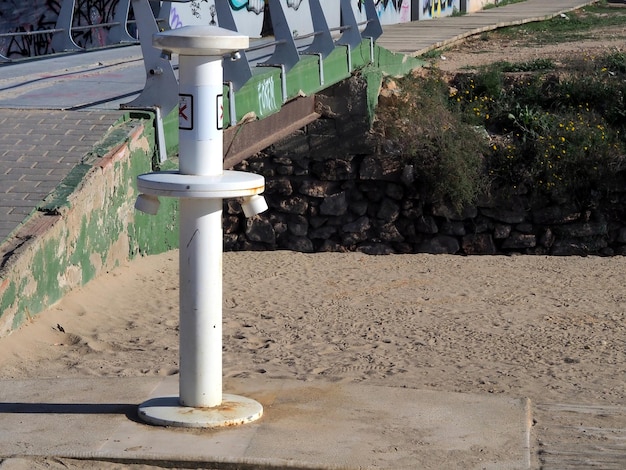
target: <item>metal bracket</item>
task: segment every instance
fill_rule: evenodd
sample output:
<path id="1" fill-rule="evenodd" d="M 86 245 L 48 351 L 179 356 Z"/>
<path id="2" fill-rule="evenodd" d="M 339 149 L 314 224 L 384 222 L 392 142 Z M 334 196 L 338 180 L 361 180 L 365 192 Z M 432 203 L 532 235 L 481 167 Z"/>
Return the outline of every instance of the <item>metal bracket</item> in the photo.
<path id="1" fill-rule="evenodd" d="M 237 27 L 232 14 L 232 11 L 228 3 L 224 1 L 219 2 L 215 2 L 216 13 L 218 24 L 222 28 L 237 32 Z"/>
<path id="2" fill-rule="evenodd" d="M 110 28 L 108 35 L 108 44 L 136 43 L 137 39 L 132 36 L 128 31 L 127 25 L 130 6 L 130 0 L 120 0 L 115 9 L 114 20 L 115 25 Z"/>
<path id="3" fill-rule="evenodd" d="M 132 101 L 121 105 L 122 110 L 136 108 L 142 109 L 160 107 L 163 115 L 169 114 L 178 104 L 178 96 L 174 91 L 178 89 L 178 82 L 169 58 L 152 45 L 152 35 L 160 31 L 148 0 L 131 0 L 136 20 L 146 73 L 146 84 L 139 96 Z"/>
<path id="4" fill-rule="evenodd" d="M 235 90 L 233 82 L 223 82 L 228 88 L 229 115 L 229 123 L 231 127 L 235 126 L 237 123 L 236 109 Z"/>
<path id="5" fill-rule="evenodd" d="M 361 42 L 362 38 L 358 28 L 358 24 L 351 5 L 351 0 L 340 0 L 341 24 L 342 35 L 336 42 L 337 45 L 349 45 L 351 50 L 357 48 Z"/>
<path id="6" fill-rule="evenodd" d="M 319 0 L 309 0 L 309 3 L 312 20 L 314 40 L 310 46 L 301 53 L 308 54 L 321 54 L 321 58 L 326 58 L 334 49 L 334 42 L 321 6 Z"/>
<path id="7" fill-rule="evenodd" d="M 379 38 L 383 34 L 383 30 L 373 0 L 364 0 L 367 21 L 367 25 L 360 35 L 364 37 L 372 38 L 372 42 Z"/>
<path id="8" fill-rule="evenodd" d="M 120 109 L 145 109 L 155 111 L 155 121 L 159 159 L 161 163 L 167 159 L 167 153 L 164 132 L 163 117 L 167 115 L 178 106 L 178 81 L 175 75 L 173 67 L 168 57 L 152 45 L 152 38 L 153 34 L 160 32 L 151 4 L 148 0 L 132 0 L 133 11 L 135 16 L 139 38 L 143 56 L 146 73 L 146 84 L 139 96 L 131 102 L 120 105 Z M 161 11 L 165 7 L 169 13 L 169 2 L 162 2 Z M 178 0 L 185 3 L 189 0 Z"/>
<path id="9" fill-rule="evenodd" d="M 268 59 L 255 65 L 259 67 L 281 67 L 282 89 L 286 90 L 286 73 L 300 60 L 299 53 L 285 16 L 280 0 L 269 0 L 269 7 L 272 13 L 271 18 L 275 41 L 260 41 L 258 45 L 248 49 L 248 51 L 274 47 L 274 51 Z M 224 72 L 224 80 L 231 83 L 235 91 L 241 88 L 252 76 L 252 71 L 246 51 L 238 51 L 237 53 L 224 56 L 223 68 Z M 223 1 L 215 4 L 219 26 L 232 31 L 238 31 L 230 7 L 227 2 Z"/>
<path id="10" fill-rule="evenodd" d="M 224 78 L 225 82 L 228 82 L 234 91 L 238 90 L 252 77 L 252 73 L 248 59 L 245 51 L 238 51 L 237 55 L 229 54 L 224 56 L 223 64 Z M 237 27 L 233 17 L 231 9 L 227 1 L 215 2 L 217 20 L 220 27 L 232 31 L 237 32 Z"/>
<path id="11" fill-rule="evenodd" d="M 310 52 L 300 52 L 301 55 L 308 55 L 317 56 L 319 65 L 319 77 L 320 85 L 324 85 L 325 81 L 324 76 L 325 78 L 324 69 L 324 64 L 323 57 L 322 53 Z"/>
<path id="12" fill-rule="evenodd" d="M 297 48 L 285 16 L 280 0 L 269 0 L 269 5 L 271 13 L 271 18 L 275 39 L 275 48 L 272 56 L 261 65 L 265 65 L 270 66 L 278 64 L 282 64 L 286 73 L 297 64 L 300 59 Z"/>
<path id="13" fill-rule="evenodd" d="M 75 43 L 72 37 L 72 26 L 75 4 L 75 0 L 63 0 L 63 1 L 59 15 L 57 19 L 56 28 L 57 32 L 53 33 L 51 41 L 51 47 L 56 52 L 81 51 L 83 49 Z"/>
<path id="14" fill-rule="evenodd" d="M 223 59 L 224 80 L 233 84 L 234 90 L 238 90 L 252 77 L 252 73 L 247 55 L 245 51 L 240 51 L 235 55 L 226 55 Z"/>

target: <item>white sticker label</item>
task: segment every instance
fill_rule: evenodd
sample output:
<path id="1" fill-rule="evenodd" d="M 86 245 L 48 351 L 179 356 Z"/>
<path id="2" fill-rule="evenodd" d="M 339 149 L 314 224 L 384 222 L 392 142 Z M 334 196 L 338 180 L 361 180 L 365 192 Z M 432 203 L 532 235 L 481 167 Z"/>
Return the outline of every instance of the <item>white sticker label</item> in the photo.
<path id="1" fill-rule="evenodd" d="M 189 130 L 193 129 L 193 95 L 179 94 L 179 129 Z"/>

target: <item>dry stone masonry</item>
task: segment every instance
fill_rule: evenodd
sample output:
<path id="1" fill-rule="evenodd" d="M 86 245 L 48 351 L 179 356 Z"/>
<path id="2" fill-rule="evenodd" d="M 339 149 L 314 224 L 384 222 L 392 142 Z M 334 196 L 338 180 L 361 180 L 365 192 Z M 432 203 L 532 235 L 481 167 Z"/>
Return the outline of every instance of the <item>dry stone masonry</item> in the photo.
<path id="1" fill-rule="evenodd" d="M 365 81 L 356 77 L 337 85 L 318 98 L 318 108 L 323 118 L 240 164 L 236 169 L 261 174 L 266 178 L 266 197 L 270 210 L 249 220 L 243 217 L 238 203 L 230 201 L 225 209 L 225 249 L 230 250 L 268 250 L 285 249 L 303 252 L 338 251 L 358 251 L 371 254 L 412 253 L 483 255 L 504 254 L 577 255 L 626 255 L 626 189 L 613 195 L 612 200 L 600 200 L 596 207 L 579 207 L 570 202 L 531 208 L 528 196 L 524 194 L 485 198 L 474 206 L 459 212 L 444 204 L 431 202 L 416 185 L 416 170 L 400 158 L 384 154 L 384 146 L 372 135 L 367 111 Z"/>

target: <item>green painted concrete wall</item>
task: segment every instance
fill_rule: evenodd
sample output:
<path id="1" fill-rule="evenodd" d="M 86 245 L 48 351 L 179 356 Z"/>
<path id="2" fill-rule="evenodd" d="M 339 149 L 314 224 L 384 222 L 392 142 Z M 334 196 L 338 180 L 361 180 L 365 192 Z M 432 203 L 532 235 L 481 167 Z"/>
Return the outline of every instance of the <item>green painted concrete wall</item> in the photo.
<path id="1" fill-rule="evenodd" d="M 150 216 L 140 213 L 133 208 L 137 194 L 136 176 L 154 170 L 156 161 L 154 117 L 147 113 L 134 113 L 125 116 L 99 144 L 85 163 L 76 167 L 57 189 L 40 207 L 27 223 L 35 234 L 22 245 L 0 272 L 0 336 L 6 334 L 58 301 L 69 291 L 90 281 L 103 272 L 109 271 L 136 256 L 159 253 L 178 247 L 177 199 L 163 198 L 158 216 Z M 165 166 L 176 167 L 176 161 L 167 161 Z"/>
<path id="2" fill-rule="evenodd" d="M 384 75 L 405 75 L 415 68 L 423 66 L 424 62 L 415 58 L 391 52 L 376 45 L 372 46 L 369 40 L 363 40 L 359 46 L 351 50 L 345 46 L 339 46 L 324 59 L 321 69 L 319 56 L 302 56 L 300 60 L 285 76 L 284 94 L 280 67 L 255 67 L 253 77 L 235 93 L 235 121 L 239 122 L 251 119 L 261 119 L 279 111 L 284 103 L 302 95 L 310 96 L 349 77 L 353 73 L 367 73 L 372 97 L 370 104 L 373 113 L 379 88 Z M 224 91 L 224 123 L 230 122 L 230 110 L 227 87 Z"/>

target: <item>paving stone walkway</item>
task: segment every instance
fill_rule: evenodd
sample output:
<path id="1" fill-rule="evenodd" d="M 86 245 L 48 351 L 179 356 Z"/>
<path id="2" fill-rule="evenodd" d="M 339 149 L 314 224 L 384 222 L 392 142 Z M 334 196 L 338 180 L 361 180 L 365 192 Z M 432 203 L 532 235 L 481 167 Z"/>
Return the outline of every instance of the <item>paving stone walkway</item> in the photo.
<path id="1" fill-rule="evenodd" d="M 121 116 L 122 112 L 31 110 L 0 109 L 0 241 L 5 240 L 37 207 L 93 148 L 96 143 L 103 137 L 110 126 Z"/>

